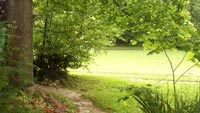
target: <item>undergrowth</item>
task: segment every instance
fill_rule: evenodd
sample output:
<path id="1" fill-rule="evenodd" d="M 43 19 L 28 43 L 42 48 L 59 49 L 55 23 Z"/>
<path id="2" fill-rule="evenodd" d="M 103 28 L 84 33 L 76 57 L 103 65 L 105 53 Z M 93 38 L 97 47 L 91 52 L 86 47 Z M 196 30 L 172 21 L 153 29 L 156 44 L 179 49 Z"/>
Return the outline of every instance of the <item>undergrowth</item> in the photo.
<path id="1" fill-rule="evenodd" d="M 1 113 L 45 113 L 35 105 L 32 105 L 31 100 L 32 99 L 28 97 L 22 90 L 16 89 L 2 88 L 2 89 L 0 93 L 0 105 Z"/>
<path id="2" fill-rule="evenodd" d="M 31 95 L 25 92 L 24 90 L 20 89 L 13 89 L 4 87 L 0 92 L 0 107 L 1 113 L 76 113 L 76 109 L 75 105 L 65 98 L 60 96 L 51 94 L 39 95 Z"/>

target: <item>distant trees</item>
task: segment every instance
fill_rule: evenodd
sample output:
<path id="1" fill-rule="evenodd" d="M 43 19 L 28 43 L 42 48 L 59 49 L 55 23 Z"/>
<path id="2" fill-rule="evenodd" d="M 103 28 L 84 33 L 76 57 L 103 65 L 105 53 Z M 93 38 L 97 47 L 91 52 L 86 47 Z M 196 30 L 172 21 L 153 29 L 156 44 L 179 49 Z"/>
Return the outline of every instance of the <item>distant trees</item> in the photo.
<path id="1" fill-rule="evenodd" d="M 190 0 L 190 4 L 188 5 L 190 5 L 189 10 L 191 14 L 192 18 L 192 20 L 194 23 L 194 24 L 200 34 L 200 21 L 199 23 L 200 17 L 200 0 Z"/>

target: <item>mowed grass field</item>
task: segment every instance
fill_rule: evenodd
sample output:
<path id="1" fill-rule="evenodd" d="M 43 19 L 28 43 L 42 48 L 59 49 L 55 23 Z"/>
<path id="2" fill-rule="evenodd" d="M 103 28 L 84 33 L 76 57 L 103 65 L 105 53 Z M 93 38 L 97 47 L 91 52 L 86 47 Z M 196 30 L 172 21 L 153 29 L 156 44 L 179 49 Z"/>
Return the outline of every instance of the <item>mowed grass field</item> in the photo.
<path id="1" fill-rule="evenodd" d="M 137 79 L 143 79 L 152 80 L 156 79 L 161 80 L 170 80 L 171 78 L 171 72 L 169 62 L 168 62 L 166 57 L 163 53 L 150 55 L 147 55 L 149 51 L 147 50 L 143 50 L 142 48 L 124 47 L 110 47 L 112 48 L 107 48 L 107 49 L 106 53 L 102 52 L 103 53 L 95 57 L 94 61 L 88 67 L 88 69 L 85 69 L 71 70 L 72 73 L 79 74 L 89 74 L 97 76 L 109 76 L 118 77 L 122 79 L 128 79 L 132 80 Z M 200 68 L 196 67 L 192 69 L 187 73 L 185 75 L 182 79 L 182 80 L 186 80 L 195 81 L 200 75 Z M 168 51 L 169 56 L 172 60 L 174 67 L 180 62 L 185 53 L 181 51 Z M 181 74 L 187 69 L 194 64 L 186 58 L 184 61 L 177 70 L 176 72 L 177 78 Z"/>
<path id="2" fill-rule="evenodd" d="M 170 91 L 169 95 L 173 95 L 172 88 L 172 78 L 171 73 L 170 66 L 167 59 L 163 53 L 156 55 L 146 56 L 149 51 L 145 50 L 145 51 L 140 48 L 121 47 L 113 48 L 108 48 L 106 53 L 103 53 L 95 58 L 93 62 L 87 69 L 70 70 L 71 74 L 68 78 L 69 78 L 68 87 L 73 89 L 83 94 L 87 98 L 93 101 L 95 105 L 101 108 L 109 113 L 143 113 L 139 108 L 138 104 L 132 97 L 126 101 L 117 101 L 121 98 L 129 94 L 121 89 L 123 89 L 129 86 L 142 87 L 147 87 L 158 90 L 160 92 L 166 94 Z M 177 92 L 182 95 L 184 95 L 185 99 L 189 99 L 194 98 L 194 95 L 200 90 L 199 77 L 200 72 L 200 68 L 195 67 L 183 76 L 180 82 L 177 83 Z M 176 66 L 182 58 L 185 52 L 177 51 L 167 51 L 175 66 Z M 177 71 L 177 77 L 193 64 L 192 62 L 185 60 Z"/>
<path id="3" fill-rule="evenodd" d="M 138 103 L 132 98 L 130 98 L 126 101 L 118 101 L 125 96 L 131 94 L 123 90 L 124 89 L 131 86 L 138 87 L 145 87 L 153 89 L 158 91 L 170 97 L 169 100 L 173 99 L 172 85 L 171 82 L 167 82 L 147 81 L 132 81 L 121 79 L 119 78 L 106 76 L 88 75 L 78 74 L 80 75 L 72 75 L 68 77 L 69 82 L 66 86 L 80 93 L 86 98 L 87 98 L 92 101 L 95 105 L 108 113 L 144 113 L 139 109 L 140 107 Z M 195 84 L 186 82 L 185 83 L 181 82 L 180 81 L 177 85 L 177 93 L 181 95 L 183 95 L 184 99 L 189 100 L 195 98 L 197 92 L 199 92 L 200 88 L 200 84 L 196 83 Z"/>

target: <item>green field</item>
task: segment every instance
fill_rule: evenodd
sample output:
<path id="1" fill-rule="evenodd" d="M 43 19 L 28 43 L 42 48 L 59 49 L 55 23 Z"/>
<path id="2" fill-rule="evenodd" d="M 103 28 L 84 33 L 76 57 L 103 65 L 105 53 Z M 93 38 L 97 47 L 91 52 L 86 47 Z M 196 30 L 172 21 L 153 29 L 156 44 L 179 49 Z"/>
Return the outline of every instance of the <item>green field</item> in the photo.
<path id="1" fill-rule="evenodd" d="M 106 52 L 101 54 L 97 56 L 88 68 L 89 69 L 85 69 L 71 70 L 72 73 L 81 74 L 88 74 L 102 76 L 109 76 L 118 77 L 124 79 L 128 79 L 132 80 L 137 79 L 148 79 L 152 80 L 156 79 L 160 80 L 163 79 L 167 79 L 167 80 L 171 79 L 171 73 L 170 66 L 165 55 L 163 53 L 159 54 L 149 55 L 146 54 L 150 51 L 146 50 L 143 50 L 140 48 L 122 47 L 118 48 L 117 47 L 113 48 L 108 48 Z M 200 74 L 200 69 L 197 67 L 195 67 L 192 69 L 187 73 L 185 75 L 186 78 L 181 78 L 184 80 L 189 80 L 194 81 L 198 79 Z M 175 67 L 180 61 L 184 55 L 184 52 L 178 51 L 168 51 L 168 53 L 174 64 Z M 176 73 L 177 77 L 181 74 L 189 67 L 194 64 L 186 59 L 181 66 L 177 69 Z"/>
<path id="2" fill-rule="evenodd" d="M 93 101 L 96 105 L 109 113 L 142 113 L 139 108 L 137 102 L 132 98 L 127 101 L 118 102 L 119 98 L 120 98 L 128 94 L 120 89 L 122 89 L 130 85 L 138 87 L 147 87 L 159 90 L 158 91 L 168 95 L 167 91 L 171 91 L 169 95 L 173 95 L 172 88 L 172 78 L 171 73 L 170 66 L 167 59 L 163 53 L 155 55 L 146 56 L 149 51 L 138 48 L 133 48 L 121 47 L 119 48 L 108 48 L 106 54 L 103 53 L 95 58 L 93 64 L 92 62 L 87 71 L 87 69 L 70 70 L 72 79 L 69 82 L 69 88 L 72 88 L 83 94 L 86 98 L 88 98 Z M 194 67 L 194 68 L 184 75 L 181 79 L 177 84 L 177 90 L 178 94 L 184 95 L 184 99 L 189 99 L 194 98 L 194 96 L 199 90 L 199 79 L 200 70 L 198 67 Z M 185 52 L 177 51 L 167 51 L 175 66 L 176 66 L 182 58 Z M 176 73 L 177 77 L 193 64 L 192 62 L 185 60 Z"/>
<path id="3" fill-rule="evenodd" d="M 126 101 L 119 101 L 119 99 L 124 97 L 125 96 L 129 94 L 123 90 L 125 88 L 131 85 L 131 86 L 140 87 L 146 87 L 150 88 L 155 89 L 165 94 L 170 90 L 172 91 L 172 86 L 171 82 L 167 82 L 149 81 L 134 81 L 125 80 L 120 78 L 105 76 L 90 75 L 92 74 L 86 75 L 80 74 L 78 75 L 72 75 L 68 77 L 69 81 L 67 85 L 68 88 L 71 88 L 76 91 L 80 93 L 85 97 L 92 101 L 97 107 L 99 107 L 108 113 L 144 113 L 138 108 L 140 107 L 136 101 L 132 98 L 131 98 Z M 182 84 L 181 82 L 177 84 L 177 92 L 182 95 L 183 95 L 185 99 L 193 99 L 195 96 L 196 92 L 200 91 L 199 90 L 199 84 L 183 83 Z M 173 92 L 170 92 L 168 96 L 173 94 Z"/>

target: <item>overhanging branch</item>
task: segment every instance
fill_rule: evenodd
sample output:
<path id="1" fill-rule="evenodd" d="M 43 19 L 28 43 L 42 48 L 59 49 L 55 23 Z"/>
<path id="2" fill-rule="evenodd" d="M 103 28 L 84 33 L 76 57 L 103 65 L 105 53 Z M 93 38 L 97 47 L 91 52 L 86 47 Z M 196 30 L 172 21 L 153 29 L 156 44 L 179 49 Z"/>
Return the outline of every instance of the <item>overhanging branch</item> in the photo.
<path id="1" fill-rule="evenodd" d="M 131 16 L 126 10 L 120 8 L 121 6 L 120 5 L 116 0 L 113 0 L 113 2 L 118 8 L 119 6 L 120 10 L 126 15 L 129 16 Z"/>

